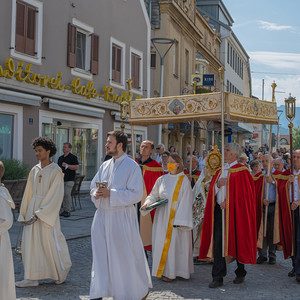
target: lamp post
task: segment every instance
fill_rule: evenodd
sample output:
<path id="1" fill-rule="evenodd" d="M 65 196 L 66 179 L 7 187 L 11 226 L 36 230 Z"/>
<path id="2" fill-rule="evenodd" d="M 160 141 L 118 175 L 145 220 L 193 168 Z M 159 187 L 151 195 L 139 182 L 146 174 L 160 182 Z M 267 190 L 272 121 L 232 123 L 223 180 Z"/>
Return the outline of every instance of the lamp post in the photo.
<path id="1" fill-rule="evenodd" d="M 125 126 L 125 124 L 124 123 L 127 117 L 128 106 L 128 102 L 124 100 L 120 103 L 121 108 L 120 106 L 120 117 L 122 121 L 121 125 L 120 128 L 121 126 L 121 131 L 124 132 Z"/>
<path id="2" fill-rule="evenodd" d="M 160 67 L 161 65 L 160 74 L 160 97 L 163 97 L 163 89 L 164 69 L 164 60 L 167 54 L 171 48 L 175 41 L 174 39 L 166 38 L 152 38 L 151 41 L 153 45 L 160 57 Z M 158 144 L 162 143 L 161 142 L 162 127 L 161 123 L 158 127 Z M 167 50 L 166 50 L 163 52 L 162 52 L 158 49 L 158 45 L 165 45 L 167 46 Z"/>
<path id="3" fill-rule="evenodd" d="M 294 120 L 295 116 L 296 98 L 291 96 L 291 92 L 288 98 L 285 99 L 285 112 L 287 120 L 290 122 L 288 126 L 289 127 L 290 139 L 290 144 L 291 168 L 291 174 L 293 175 L 294 170 L 293 165 L 293 156 L 292 131 L 293 125 L 292 121 Z M 292 213 L 293 243 L 293 249 L 296 249 L 294 248 L 295 242 L 295 212 L 293 209 Z M 291 187 L 292 203 L 294 200 L 294 182 L 291 182 Z"/>

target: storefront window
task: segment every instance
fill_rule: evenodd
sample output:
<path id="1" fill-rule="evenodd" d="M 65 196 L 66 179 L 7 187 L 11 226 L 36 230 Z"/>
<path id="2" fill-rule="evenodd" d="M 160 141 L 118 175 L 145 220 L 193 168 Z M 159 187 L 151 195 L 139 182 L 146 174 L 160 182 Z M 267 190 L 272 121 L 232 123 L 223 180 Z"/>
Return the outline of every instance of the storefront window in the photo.
<path id="1" fill-rule="evenodd" d="M 98 137 L 98 129 L 93 129 L 73 128 L 73 154 L 77 156 L 79 163 L 79 168 L 78 173 L 85 175 L 85 180 L 92 180 L 96 173 L 97 161 Z"/>
<path id="2" fill-rule="evenodd" d="M 13 150 L 13 125 L 14 117 L 13 115 L 5 114 L 1 114 L 0 112 L 0 159 L 10 159 L 12 158 Z"/>

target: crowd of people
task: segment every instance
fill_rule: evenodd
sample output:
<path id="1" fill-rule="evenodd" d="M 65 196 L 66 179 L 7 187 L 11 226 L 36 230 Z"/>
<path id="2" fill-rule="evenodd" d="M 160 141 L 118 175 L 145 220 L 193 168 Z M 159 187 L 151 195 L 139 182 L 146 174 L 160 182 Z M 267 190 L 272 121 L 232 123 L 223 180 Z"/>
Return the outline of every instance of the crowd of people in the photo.
<path id="1" fill-rule="evenodd" d="M 247 272 L 244 264 L 276 264 L 276 251 L 282 250 L 286 259 L 291 257 L 292 269 L 288 275 L 300 282 L 300 222 L 299 218 L 300 150 L 293 151 L 294 168 L 290 170 L 291 156 L 284 148 L 271 153 L 265 145 L 256 152 L 249 148 L 233 143 L 226 144 L 224 148 L 225 165 L 212 172 L 206 168 L 206 161 L 213 150 L 212 146 L 200 156 L 198 151 L 194 150 L 188 145 L 184 157 L 180 157 L 173 145 L 167 151 L 163 143 L 156 146 L 152 141 L 146 140 L 141 143 L 138 157 L 135 161 L 126 154 L 128 140 L 127 135 L 120 131 L 112 131 L 107 134 L 106 151 L 107 159 L 103 162 L 91 183 L 91 199 L 96 208 L 91 231 L 93 263 L 91 269 L 90 298 L 95 300 L 110 296 L 117 300 L 135 300 L 146 299 L 152 284 L 150 269 L 147 258 L 152 253 L 151 274 L 169 283 L 179 277 L 188 280 L 194 271 L 194 263 L 208 261 L 213 263 L 209 288 L 220 287 L 226 274 L 226 264 L 235 260 L 237 265 L 234 284 L 244 283 Z M 33 287 L 39 285 L 39 280 L 52 279 L 58 285 L 64 283 L 72 265 L 66 241 L 61 231 L 59 216 L 70 217 L 70 186 L 79 162 L 71 152 L 72 145 L 66 142 L 63 149 L 64 155 L 59 158 L 58 165 L 50 160 L 56 152 L 56 146 L 50 138 L 38 137 L 31 143 L 39 163 L 30 170 L 18 220 L 23 225 L 22 246 L 22 257 L 24 268 L 24 280 L 15 283 L 12 254 L 8 230 L 13 224 L 11 209 L 15 207 L 13 200 L 1 181 L 5 167 L 0 161 L 0 233 L 1 273 L 5 272 L 0 281 L 0 299 L 16 299 L 15 287 Z"/>

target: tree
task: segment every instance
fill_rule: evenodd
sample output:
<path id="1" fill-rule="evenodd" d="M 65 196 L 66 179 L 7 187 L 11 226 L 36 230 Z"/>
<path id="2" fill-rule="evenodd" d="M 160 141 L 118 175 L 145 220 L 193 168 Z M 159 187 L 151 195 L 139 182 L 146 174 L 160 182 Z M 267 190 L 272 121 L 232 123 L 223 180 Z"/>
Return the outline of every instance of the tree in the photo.
<path id="1" fill-rule="evenodd" d="M 300 126 L 296 127 L 294 127 L 293 130 L 293 149 L 295 150 L 300 149 Z"/>

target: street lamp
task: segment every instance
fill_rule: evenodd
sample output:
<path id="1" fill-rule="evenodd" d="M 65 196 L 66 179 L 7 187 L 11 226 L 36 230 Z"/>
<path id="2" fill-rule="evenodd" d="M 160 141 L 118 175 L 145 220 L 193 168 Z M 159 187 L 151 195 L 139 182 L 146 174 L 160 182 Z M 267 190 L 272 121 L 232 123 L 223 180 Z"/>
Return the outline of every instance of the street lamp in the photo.
<path id="1" fill-rule="evenodd" d="M 160 67 L 161 65 L 160 74 L 160 97 L 163 97 L 163 88 L 164 68 L 164 60 L 167 54 L 171 48 L 175 41 L 174 39 L 166 38 L 152 38 L 151 41 L 153 45 L 160 57 Z M 162 143 L 161 142 L 161 135 L 162 127 L 160 123 L 158 130 L 158 144 Z M 158 45 L 166 45 L 168 49 L 163 52 L 160 52 L 159 48 L 158 50 Z"/>
<path id="2" fill-rule="evenodd" d="M 124 132 L 125 126 L 125 124 L 124 123 L 127 117 L 128 106 L 128 102 L 124 100 L 124 101 L 121 102 L 120 107 L 121 105 L 120 110 L 120 116 L 122 121 L 121 126 L 121 131 Z"/>

